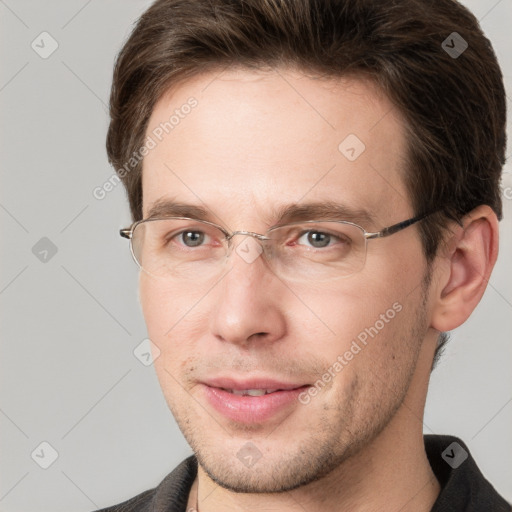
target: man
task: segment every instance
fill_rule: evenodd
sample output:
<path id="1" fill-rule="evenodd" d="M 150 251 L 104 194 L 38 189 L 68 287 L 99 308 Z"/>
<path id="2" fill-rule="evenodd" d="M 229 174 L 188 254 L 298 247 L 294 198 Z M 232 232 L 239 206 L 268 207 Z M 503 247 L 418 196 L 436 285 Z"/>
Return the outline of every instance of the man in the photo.
<path id="1" fill-rule="evenodd" d="M 140 300 L 155 356 L 154 365 L 168 405 L 195 455 L 186 460 L 155 488 L 107 511 L 231 511 L 238 510 L 321 511 L 505 511 L 511 508 L 482 475 L 462 440 L 449 436 L 422 436 L 422 420 L 430 374 L 450 331 L 466 321 L 482 297 L 497 256 L 501 205 L 499 185 L 505 150 L 505 99 L 501 74 L 492 49 L 471 13 L 454 1 L 296 0 L 187 0 L 158 0 L 144 13 L 117 59 L 112 90 L 107 153 L 127 189 L 134 225 L 122 231 L 140 268 Z"/>

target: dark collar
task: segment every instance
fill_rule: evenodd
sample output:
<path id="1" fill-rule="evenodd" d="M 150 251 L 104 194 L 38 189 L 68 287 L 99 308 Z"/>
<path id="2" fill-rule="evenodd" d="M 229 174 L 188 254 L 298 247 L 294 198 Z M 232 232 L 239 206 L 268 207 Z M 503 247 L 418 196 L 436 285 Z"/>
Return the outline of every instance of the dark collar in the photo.
<path id="1" fill-rule="evenodd" d="M 445 435 L 424 435 L 425 448 L 430 465 L 441 486 L 441 491 L 430 512 L 511 512 L 511 507 L 496 491 L 492 485 L 488 482 L 480 471 L 464 442 L 457 437 Z"/>

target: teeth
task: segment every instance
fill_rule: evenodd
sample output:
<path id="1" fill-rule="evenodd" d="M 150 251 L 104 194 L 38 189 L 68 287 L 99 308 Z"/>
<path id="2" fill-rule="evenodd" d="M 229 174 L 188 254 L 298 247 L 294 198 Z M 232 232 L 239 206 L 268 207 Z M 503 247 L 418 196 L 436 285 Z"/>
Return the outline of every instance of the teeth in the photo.
<path id="1" fill-rule="evenodd" d="M 261 396 L 277 391 L 277 389 L 250 389 L 246 390 L 226 390 L 236 395 L 243 396 Z"/>

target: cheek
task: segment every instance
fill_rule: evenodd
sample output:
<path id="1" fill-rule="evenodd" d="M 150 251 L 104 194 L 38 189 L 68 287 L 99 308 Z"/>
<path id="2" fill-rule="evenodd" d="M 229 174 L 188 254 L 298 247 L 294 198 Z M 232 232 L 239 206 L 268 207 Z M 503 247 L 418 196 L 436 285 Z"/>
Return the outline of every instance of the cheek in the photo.
<path id="1" fill-rule="evenodd" d="M 139 282 L 140 301 L 149 337 L 158 348 L 161 356 L 155 363 L 156 370 L 165 360 L 165 366 L 176 368 L 180 361 L 184 361 L 190 353 L 195 353 L 194 344 L 204 327 L 204 319 L 208 317 L 202 313 L 198 303 L 204 293 L 177 289 L 173 284 L 159 281 L 141 274 Z"/>
<path id="2" fill-rule="evenodd" d="M 399 300 L 403 295 L 411 292 L 421 284 L 426 268 L 426 263 L 423 253 L 423 247 L 418 234 L 414 230 L 416 226 L 411 226 L 398 233 L 386 238 L 369 241 L 367 261 L 364 271 L 368 276 L 368 283 L 373 288 L 378 288 L 384 294 L 393 293 L 397 296 L 394 300 Z"/>
<path id="3" fill-rule="evenodd" d="M 343 372 L 343 380 L 369 366 L 380 373 L 401 362 L 398 360 L 407 356 L 404 351 L 404 338 L 414 322 L 415 314 L 414 304 L 418 304 L 418 290 L 411 294 L 399 279 L 392 280 L 388 275 L 381 281 L 356 279 L 339 282 L 330 289 L 318 290 L 317 294 L 300 295 L 300 291 L 296 290 L 297 294 L 308 308 L 308 312 L 304 315 L 304 308 L 297 308 L 290 324 L 297 326 L 307 346 L 323 359 L 328 368 L 339 362 L 334 371 Z"/>
<path id="4" fill-rule="evenodd" d="M 146 324 L 150 338 L 155 342 L 162 337 L 166 330 L 170 327 L 169 323 L 172 319 L 168 316 L 172 306 L 172 300 L 170 295 L 165 288 L 160 284 L 155 283 L 154 279 L 146 277 L 142 272 L 139 281 L 139 294 L 142 311 Z"/>
<path id="5" fill-rule="evenodd" d="M 398 290 L 394 290 L 392 284 L 383 285 L 370 280 L 366 281 L 354 278 L 338 280 L 330 286 L 314 291 L 295 288 L 294 295 L 300 299 L 300 303 L 290 304 L 288 311 L 294 311 L 295 315 L 291 316 L 291 323 L 300 326 L 301 332 L 310 333 L 314 329 L 316 336 L 325 341 L 329 341 L 333 344 L 343 344 L 355 337 L 363 330 L 376 322 L 381 314 L 386 312 L 401 295 Z"/>
<path id="6" fill-rule="evenodd" d="M 181 319 L 185 320 L 190 316 L 189 312 L 193 313 L 194 305 L 198 302 L 200 295 L 188 290 L 181 290 L 172 283 L 152 278 L 142 273 L 139 280 L 139 294 L 143 315 L 149 332 L 159 338 L 168 337 L 175 328 L 181 323 Z"/>

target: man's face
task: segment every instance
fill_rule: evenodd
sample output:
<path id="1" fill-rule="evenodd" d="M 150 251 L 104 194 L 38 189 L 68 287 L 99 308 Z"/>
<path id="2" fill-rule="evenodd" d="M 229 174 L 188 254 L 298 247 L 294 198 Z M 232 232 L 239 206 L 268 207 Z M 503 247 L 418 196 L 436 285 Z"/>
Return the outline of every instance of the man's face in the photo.
<path id="1" fill-rule="evenodd" d="M 268 492 L 291 489 L 321 477 L 373 440 L 401 412 L 429 326 L 422 283 L 426 267 L 416 226 L 391 236 L 369 241 L 365 267 L 353 276 L 323 282 L 284 280 L 270 270 L 263 256 L 249 263 L 233 250 L 228 264 L 214 281 L 191 277 L 186 280 L 159 279 L 140 272 L 140 298 L 149 336 L 162 352 L 154 363 L 164 395 L 181 429 L 207 474 L 219 484 L 236 491 Z M 229 229 L 263 233 L 278 221 L 270 214 L 285 205 L 332 201 L 370 214 L 376 221 L 362 226 L 370 232 L 414 216 L 402 178 L 405 150 L 403 123 L 390 103 L 369 84 L 355 79 L 322 82 L 288 70 L 262 73 L 231 70 L 201 75 L 179 85 L 156 104 L 146 134 L 150 135 L 192 96 L 198 101 L 194 109 L 182 108 L 179 121 L 145 158 L 143 169 L 143 212 L 145 218 L 155 201 L 163 199 L 200 206 L 211 212 L 208 219 Z M 240 397 L 205 384 L 227 379 L 243 384 L 250 379 L 269 379 L 296 387 L 316 384 L 316 393 L 285 392 L 279 406 L 269 407 L 271 397 Z M 254 400 L 261 412 L 247 413 L 247 400 Z M 239 234 L 231 241 L 237 246 L 245 238 Z"/>

